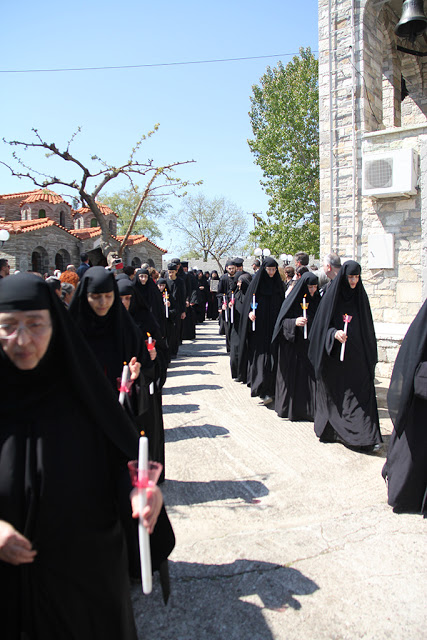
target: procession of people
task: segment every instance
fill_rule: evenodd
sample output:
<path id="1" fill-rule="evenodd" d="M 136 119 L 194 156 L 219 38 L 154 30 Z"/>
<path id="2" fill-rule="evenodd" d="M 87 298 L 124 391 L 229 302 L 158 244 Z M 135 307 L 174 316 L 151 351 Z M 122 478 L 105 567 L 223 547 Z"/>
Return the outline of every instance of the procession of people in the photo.
<path id="1" fill-rule="evenodd" d="M 295 268 L 283 267 L 272 256 L 253 263 L 253 273 L 244 272 L 242 257 L 228 259 L 224 275 L 189 269 L 188 263 L 176 258 L 161 273 L 147 263 L 139 269 L 90 266 L 83 258 L 79 270 L 71 267 L 45 280 L 40 274 L 20 273 L 0 278 L 0 349 L 3 404 L 0 446 L 0 583 L 11 595 L 1 601 L 2 629 L 5 639 L 26 638 L 136 639 L 130 596 L 131 580 L 140 581 L 141 548 L 138 539 L 138 519 L 150 534 L 152 571 L 158 570 L 166 600 L 169 591 L 167 562 L 176 540 L 157 484 L 147 486 L 147 504 L 142 511 L 137 490 L 133 489 L 127 463 L 138 458 L 139 438 L 148 438 L 149 459 L 160 464 L 159 486 L 168 477 L 161 393 L 171 364 L 178 356 L 184 340 L 197 340 L 197 327 L 207 319 L 217 323 L 229 354 L 231 379 L 248 386 L 250 395 L 275 411 L 281 420 L 312 422 L 320 443 L 337 442 L 364 455 L 378 452 L 383 446 L 374 384 L 377 349 L 374 325 L 359 263 L 330 254 L 325 257 L 322 270 L 311 271 L 304 251 L 295 255 Z M 427 409 L 427 308 L 425 302 L 403 341 L 391 379 L 388 401 L 394 427 L 383 475 L 388 484 L 388 503 L 397 511 L 427 513 L 427 442 L 425 426 Z"/>

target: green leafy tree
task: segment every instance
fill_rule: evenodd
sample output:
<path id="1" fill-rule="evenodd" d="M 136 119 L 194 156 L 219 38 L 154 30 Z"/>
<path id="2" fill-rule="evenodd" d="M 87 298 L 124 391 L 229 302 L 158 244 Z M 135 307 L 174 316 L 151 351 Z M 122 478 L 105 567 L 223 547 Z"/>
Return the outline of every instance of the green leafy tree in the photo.
<path id="1" fill-rule="evenodd" d="M 277 68 L 267 68 L 258 85 L 254 85 L 249 114 L 254 137 L 248 144 L 255 157 L 255 163 L 264 171 L 261 183 L 269 198 L 269 207 L 266 216 L 255 215 L 256 227 L 250 234 L 254 241 L 269 248 L 273 254 L 290 253 L 302 250 L 315 255 L 319 255 L 319 134 L 318 119 L 319 105 L 318 82 L 318 62 L 309 48 L 301 48 L 299 56 L 295 56 L 285 67 L 280 61 Z"/>
<path id="2" fill-rule="evenodd" d="M 247 237 L 247 222 L 244 212 L 235 205 L 222 197 L 208 198 L 202 194 L 195 196 L 187 196 L 183 201 L 183 205 L 172 225 L 182 233 L 186 242 L 185 254 L 190 257 L 199 258 L 205 261 L 210 257 L 216 261 L 221 271 L 223 271 L 221 260 L 225 257 L 239 252 L 245 244 Z"/>
<path id="3" fill-rule="evenodd" d="M 118 215 L 117 226 L 117 231 L 118 235 L 124 234 L 128 228 L 134 214 L 143 195 L 140 189 L 136 186 L 135 188 L 126 189 L 110 194 L 102 195 L 102 203 L 111 208 Z M 162 197 L 148 196 L 141 207 L 138 215 L 133 226 L 133 233 L 147 235 L 151 240 L 162 239 L 162 234 L 158 225 L 155 220 L 161 218 L 170 206 Z"/>

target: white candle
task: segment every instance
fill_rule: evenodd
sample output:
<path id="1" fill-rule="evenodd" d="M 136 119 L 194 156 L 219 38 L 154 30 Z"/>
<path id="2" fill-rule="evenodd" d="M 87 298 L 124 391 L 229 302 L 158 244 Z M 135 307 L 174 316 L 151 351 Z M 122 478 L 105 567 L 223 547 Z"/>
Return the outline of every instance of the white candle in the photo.
<path id="1" fill-rule="evenodd" d="M 138 525 L 142 586 L 144 594 L 149 594 L 152 590 L 152 577 L 151 556 L 149 534 L 143 523 L 142 513 L 147 503 L 146 489 L 138 486 L 139 527 Z M 139 440 L 138 469 L 138 484 L 142 483 L 144 484 L 148 482 L 148 440 L 145 436 L 141 436 Z"/>
<path id="2" fill-rule="evenodd" d="M 256 301 L 255 294 L 253 294 L 252 309 L 253 313 L 255 314 L 256 305 Z M 255 331 L 255 318 L 252 323 L 252 330 Z"/>
<path id="3" fill-rule="evenodd" d="M 347 337 L 347 330 L 348 324 L 351 318 L 351 317 L 346 314 L 343 316 L 344 324 L 344 333 Z M 345 347 L 345 342 L 341 344 L 340 361 L 342 362 L 344 361 Z"/>
<path id="4" fill-rule="evenodd" d="M 124 403 L 125 398 L 126 394 L 125 387 L 129 379 L 129 367 L 125 362 L 123 367 L 121 381 L 121 388 L 119 396 L 119 401 L 122 406 Z"/>
<path id="5" fill-rule="evenodd" d="M 307 319 L 307 310 L 308 304 L 306 300 L 306 296 L 304 296 L 303 301 L 303 303 L 301 304 L 303 311 L 303 318 L 306 319 Z M 307 324 L 305 324 L 304 327 L 304 339 L 307 339 Z"/>
<path id="6" fill-rule="evenodd" d="M 166 291 L 165 290 L 164 299 L 165 308 L 166 318 L 170 317 L 169 316 L 168 297 L 168 295 Z"/>
<path id="7" fill-rule="evenodd" d="M 154 395 L 154 382 L 151 382 L 149 386 L 149 393 L 150 395 Z M 153 339 L 151 335 L 147 334 L 148 336 L 148 344 L 151 345 L 153 344 Z"/>
<path id="8" fill-rule="evenodd" d="M 227 300 L 225 295 L 223 295 L 223 304 L 225 307 L 225 322 L 228 322 L 228 315 L 227 304 Z"/>
<path id="9" fill-rule="evenodd" d="M 230 312 L 231 319 L 231 323 L 234 323 L 234 292 L 232 292 L 231 297 L 231 314 Z"/>

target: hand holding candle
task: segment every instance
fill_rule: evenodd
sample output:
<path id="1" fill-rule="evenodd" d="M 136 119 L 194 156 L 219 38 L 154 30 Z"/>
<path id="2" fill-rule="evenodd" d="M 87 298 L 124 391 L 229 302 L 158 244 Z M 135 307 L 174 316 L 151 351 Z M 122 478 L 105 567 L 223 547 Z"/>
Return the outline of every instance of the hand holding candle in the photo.
<path id="1" fill-rule="evenodd" d="M 306 293 L 303 298 L 303 303 L 302 301 L 301 305 L 303 312 L 303 317 L 306 321 L 307 319 L 307 309 L 309 304 L 306 299 L 307 295 Z M 305 323 L 304 326 L 304 339 L 307 339 L 308 335 L 307 334 L 307 323 Z"/>
<path id="2" fill-rule="evenodd" d="M 167 290 L 165 289 L 163 296 L 164 301 L 166 318 L 170 317 L 169 316 L 169 302 L 168 298 L 169 298 Z"/>
<path id="3" fill-rule="evenodd" d="M 347 336 L 348 325 L 352 319 L 352 316 L 347 315 L 349 314 L 344 314 L 343 317 L 344 327 L 343 331 L 344 331 L 345 336 Z M 341 348 L 340 357 L 340 361 L 343 362 L 344 361 L 345 347 L 346 342 L 343 342 Z"/>

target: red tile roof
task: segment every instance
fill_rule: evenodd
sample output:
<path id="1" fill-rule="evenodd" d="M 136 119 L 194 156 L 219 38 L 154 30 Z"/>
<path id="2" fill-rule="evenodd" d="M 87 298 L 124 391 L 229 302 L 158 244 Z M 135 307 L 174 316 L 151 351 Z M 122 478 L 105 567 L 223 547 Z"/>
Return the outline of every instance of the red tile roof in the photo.
<path id="1" fill-rule="evenodd" d="M 21 207 L 24 204 L 38 202 L 47 202 L 50 204 L 59 204 L 63 203 L 70 206 L 61 196 L 52 191 L 46 189 L 42 189 L 29 194 L 20 204 Z"/>
<path id="2" fill-rule="evenodd" d="M 99 202 L 96 203 L 101 212 L 105 215 L 111 215 L 111 214 L 117 217 L 117 214 L 113 211 L 108 206 L 103 204 Z M 83 215 L 88 213 L 92 213 L 91 209 L 88 207 L 82 207 L 74 211 L 74 214 L 79 214 Z"/>
<path id="3" fill-rule="evenodd" d="M 131 246 L 142 243 L 143 242 L 147 242 L 149 243 L 164 253 L 167 253 L 167 250 L 162 249 L 162 248 L 153 242 L 149 240 L 146 236 L 142 235 L 130 235 L 127 241 L 127 246 Z M 120 242 L 124 239 L 124 235 L 119 236 L 118 234 L 117 238 Z"/>
<path id="4" fill-rule="evenodd" d="M 23 233 L 53 226 L 55 226 L 65 231 L 70 232 L 66 228 L 59 225 L 49 218 L 42 218 L 34 220 L 14 221 L 7 221 L 3 219 L 0 219 L 0 227 L 8 230 L 10 234 L 15 235 L 21 233 Z"/>
<path id="5" fill-rule="evenodd" d="M 15 199 L 17 200 L 35 193 L 40 190 L 32 190 L 34 191 L 21 192 L 9 194 L 6 194 L 0 195 L 0 199 L 10 200 Z"/>
<path id="6" fill-rule="evenodd" d="M 97 237 L 102 233 L 100 227 L 88 227 L 90 228 L 70 229 L 69 233 L 81 240 Z"/>

